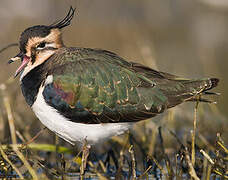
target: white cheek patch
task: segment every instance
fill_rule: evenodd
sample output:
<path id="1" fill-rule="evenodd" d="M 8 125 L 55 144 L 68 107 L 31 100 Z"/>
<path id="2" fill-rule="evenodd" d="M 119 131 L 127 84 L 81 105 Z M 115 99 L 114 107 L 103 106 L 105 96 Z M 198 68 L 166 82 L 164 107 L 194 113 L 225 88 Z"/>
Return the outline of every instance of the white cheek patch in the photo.
<path id="1" fill-rule="evenodd" d="M 39 53 L 36 57 L 36 59 L 34 63 L 33 64 L 29 63 L 28 64 L 24 69 L 20 77 L 20 81 L 22 81 L 22 80 L 26 74 L 30 72 L 30 71 L 44 62 L 49 58 L 56 52 L 52 50 L 48 50 L 46 51 L 45 51 L 41 53 Z"/>
<path id="2" fill-rule="evenodd" d="M 56 43 L 48 43 L 47 42 L 46 47 L 50 47 L 57 48 Z"/>
<path id="3" fill-rule="evenodd" d="M 40 50 L 45 50 L 45 48 L 51 47 L 52 48 L 56 48 L 56 46 L 57 48 L 56 43 L 52 42 L 54 43 L 47 43 L 49 42 L 45 43 L 45 46 L 43 47 L 38 47 L 35 49 Z"/>

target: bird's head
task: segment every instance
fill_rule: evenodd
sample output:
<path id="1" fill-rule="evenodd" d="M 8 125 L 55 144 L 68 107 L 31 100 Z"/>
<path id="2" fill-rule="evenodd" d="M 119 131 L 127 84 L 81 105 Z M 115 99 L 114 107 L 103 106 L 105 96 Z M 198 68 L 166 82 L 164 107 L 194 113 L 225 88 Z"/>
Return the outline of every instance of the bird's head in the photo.
<path id="1" fill-rule="evenodd" d="M 20 60 L 22 62 L 18 69 L 16 70 L 15 77 L 21 72 L 23 71 L 22 76 L 26 75 L 31 70 L 44 62 L 50 57 L 60 48 L 64 46 L 62 39 L 61 30 L 63 28 L 69 25 L 74 15 L 75 9 L 74 10 L 71 6 L 70 9 L 66 17 L 60 21 L 53 24 L 47 26 L 45 25 L 39 25 L 27 28 L 21 35 L 20 38 L 19 42 L 20 52 L 14 57 L 10 59 L 9 64 L 15 61 Z"/>

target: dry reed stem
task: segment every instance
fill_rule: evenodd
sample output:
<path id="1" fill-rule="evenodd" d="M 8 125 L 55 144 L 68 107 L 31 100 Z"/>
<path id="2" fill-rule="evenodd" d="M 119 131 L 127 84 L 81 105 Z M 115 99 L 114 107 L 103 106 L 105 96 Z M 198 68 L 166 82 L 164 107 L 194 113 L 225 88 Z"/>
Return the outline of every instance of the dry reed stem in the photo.
<path id="1" fill-rule="evenodd" d="M 26 142 L 24 138 L 20 132 L 16 130 L 16 134 L 19 139 L 24 143 Z"/>
<path id="2" fill-rule="evenodd" d="M 180 175 L 181 169 L 180 169 L 178 173 L 178 162 L 177 164 L 178 160 L 178 156 L 179 156 L 181 155 L 177 154 L 175 156 L 175 177 L 177 180 L 182 179 Z"/>
<path id="3" fill-rule="evenodd" d="M 166 175 L 166 172 L 165 171 L 155 158 L 152 156 L 148 157 L 151 158 L 154 162 L 158 168 L 159 168 L 163 175 Z"/>
<path id="4" fill-rule="evenodd" d="M 207 172 L 207 176 L 206 180 L 210 180 L 211 175 L 211 171 L 212 167 L 209 163 Z"/>
<path id="5" fill-rule="evenodd" d="M 92 169 L 93 167 L 94 169 L 95 174 L 99 177 L 99 180 L 109 180 L 107 178 L 97 171 L 97 170 L 94 165 L 90 160 L 88 163 L 90 167 L 91 165 Z"/>
<path id="6" fill-rule="evenodd" d="M 207 171 L 208 161 L 206 157 L 204 155 L 203 164 L 203 171 L 202 178 L 200 179 L 206 180 Z"/>
<path id="7" fill-rule="evenodd" d="M 197 101 L 195 105 L 194 112 L 194 116 L 193 127 L 193 131 L 191 131 L 192 141 L 192 164 L 194 168 L 195 165 L 195 138 L 196 130 L 197 116 L 197 111 L 199 102 Z"/>
<path id="8" fill-rule="evenodd" d="M 12 146 L 13 149 L 17 155 L 21 160 L 24 164 L 25 166 L 28 170 L 31 175 L 33 180 L 38 180 L 38 177 L 36 173 L 29 163 L 28 162 L 22 153 L 19 151 L 17 146 L 13 145 Z"/>
<path id="9" fill-rule="evenodd" d="M 3 97 L 3 101 L 7 114 L 8 121 L 10 129 L 11 136 L 12 142 L 12 144 L 17 144 L 16 137 L 15 127 L 14 120 L 12 113 L 11 107 L 10 105 L 10 101 L 6 91 L 6 86 L 5 84 L 1 84 L 0 87 L 0 88 L 2 91 Z"/>
<path id="10" fill-rule="evenodd" d="M 215 164 L 208 154 L 203 150 L 201 149 L 200 151 L 209 162 L 213 165 Z"/>
<path id="11" fill-rule="evenodd" d="M 3 93 L 3 100 L 4 104 L 7 114 L 10 130 L 12 141 L 12 147 L 15 152 L 17 155 L 21 160 L 24 164 L 25 166 L 28 170 L 31 175 L 35 180 L 38 179 L 38 178 L 35 171 L 32 168 L 28 162 L 25 158 L 23 154 L 18 150 L 16 136 L 16 132 L 15 128 L 14 119 L 12 114 L 12 110 L 10 105 L 10 101 L 6 91 L 6 87 L 5 84 L 1 84 L 0 87 Z"/>
<path id="12" fill-rule="evenodd" d="M 213 169 L 213 173 L 214 172 L 222 177 L 224 177 L 224 175 L 222 173 L 215 169 Z"/>
<path id="13" fill-rule="evenodd" d="M 170 161 L 168 156 L 165 152 L 164 145 L 163 137 L 162 136 L 161 127 L 158 128 L 158 129 L 160 141 L 161 141 L 161 147 L 164 159 L 165 159 L 165 163 L 167 168 L 168 173 L 167 175 L 168 179 L 172 179 L 173 177 L 173 173 L 174 175 L 173 170 L 174 169 L 172 169 Z"/>
<path id="14" fill-rule="evenodd" d="M 218 141 L 217 140 L 217 144 L 223 149 L 226 154 L 228 154 L 228 150 L 222 142 Z"/>
<path id="15" fill-rule="evenodd" d="M 11 136 L 12 140 L 12 147 L 15 152 L 17 155 L 21 160 L 24 164 L 30 173 L 34 180 L 38 179 L 38 178 L 35 171 L 32 168 L 28 162 L 25 158 L 23 154 L 18 150 L 16 136 L 16 132 L 15 128 L 14 119 L 12 113 L 12 111 L 9 98 L 6 91 L 6 87 L 5 84 L 1 84 L 0 87 L 1 91 L 2 89 L 3 97 L 3 101 L 7 114 L 8 121 L 10 129 Z"/>
<path id="16" fill-rule="evenodd" d="M 38 136 L 40 136 L 43 131 L 47 129 L 47 127 L 43 127 L 34 137 L 24 144 L 24 145 L 28 145 L 34 141 Z"/>
<path id="17" fill-rule="evenodd" d="M 103 172 L 106 173 L 107 171 L 107 170 L 103 162 L 104 161 L 99 160 L 99 165 L 100 165 Z"/>
<path id="18" fill-rule="evenodd" d="M 120 152 L 120 156 L 118 160 L 119 166 L 116 173 L 115 178 L 116 179 L 121 179 L 121 173 L 123 166 L 124 160 L 124 156 L 123 149 L 121 149 Z"/>
<path id="19" fill-rule="evenodd" d="M 5 128 L 4 124 L 4 120 L 1 109 L 0 112 L 0 137 L 4 137 L 5 132 L 4 134 L 5 130 L 5 129 L 4 126 Z"/>
<path id="20" fill-rule="evenodd" d="M 147 175 L 148 171 L 152 168 L 151 164 L 143 173 L 144 174 L 142 174 L 137 178 L 140 179 Z"/>
<path id="21" fill-rule="evenodd" d="M 190 159 L 190 158 L 187 148 L 185 148 L 185 155 L 187 163 L 189 167 L 189 173 L 191 177 L 195 180 L 200 180 L 196 173 L 192 163 Z"/>
<path id="22" fill-rule="evenodd" d="M 133 180 L 136 180 L 136 163 L 134 154 L 133 145 L 131 145 L 128 151 L 129 151 L 130 155 L 131 155 L 132 165 L 132 172 Z"/>
<path id="23" fill-rule="evenodd" d="M 86 139 L 85 139 L 83 147 L 82 156 L 82 160 L 80 168 L 80 178 L 81 180 L 84 179 L 85 170 L 87 163 L 87 159 L 89 155 L 90 145 L 89 146 Z"/>
<path id="24" fill-rule="evenodd" d="M 20 179 L 24 179 L 23 175 L 22 175 L 17 167 L 9 160 L 7 156 L 3 150 L 3 149 L 0 145 L 0 151 L 3 158 L 8 162 L 18 175 L 19 175 Z"/>
<path id="25" fill-rule="evenodd" d="M 116 179 L 121 179 L 121 173 L 124 163 L 124 153 L 127 148 L 129 148 L 130 144 L 129 146 L 129 138 L 130 134 L 129 136 L 129 130 L 126 134 L 123 142 L 125 142 L 124 144 L 120 144 L 122 145 L 122 149 L 120 151 L 120 156 L 118 160 L 119 166 L 116 173 L 115 178 Z"/>

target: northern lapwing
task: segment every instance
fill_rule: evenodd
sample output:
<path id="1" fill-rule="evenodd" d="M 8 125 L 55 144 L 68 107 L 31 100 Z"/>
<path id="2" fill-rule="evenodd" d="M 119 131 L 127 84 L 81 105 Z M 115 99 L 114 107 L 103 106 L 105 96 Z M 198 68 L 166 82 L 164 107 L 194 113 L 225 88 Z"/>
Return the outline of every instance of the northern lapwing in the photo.
<path id="1" fill-rule="evenodd" d="M 19 54 L 12 58 L 9 62 L 10 63 L 20 59 L 22 63 L 16 71 L 15 77 L 20 73 L 20 81 L 21 89 L 27 103 L 32 109 L 37 117 L 46 127 L 65 140 L 72 144 L 86 140 L 90 145 L 102 140 L 106 139 L 112 136 L 121 134 L 127 130 L 134 124 L 138 122 L 155 116 L 163 112 L 167 109 L 187 101 L 208 101 L 199 97 L 199 95 L 210 94 L 209 90 L 217 86 L 219 80 L 216 78 L 194 79 L 195 80 L 181 78 L 177 76 L 154 70 L 149 67 L 136 63 L 127 61 L 116 54 L 106 50 L 75 47 L 67 47 L 63 44 L 61 29 L 69 25 L 74 15 L 75 10 L 71 7 L 66 17 L 59 22 L 49 25 L 39 25 L 28 28 L 21 34 L 19 44 L 20 50 Z"/>

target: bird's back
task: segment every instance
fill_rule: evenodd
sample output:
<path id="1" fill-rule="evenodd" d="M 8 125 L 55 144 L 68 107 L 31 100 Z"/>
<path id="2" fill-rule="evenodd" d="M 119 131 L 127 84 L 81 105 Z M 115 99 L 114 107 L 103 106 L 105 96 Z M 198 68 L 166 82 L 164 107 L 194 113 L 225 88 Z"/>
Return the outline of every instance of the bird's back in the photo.
<path id="1" fill-rule="evenodd" d="M 62 48 L 45 63 L 44 69 L 48 69 L 48 75 L 53 75 L 53 82 L 46 85 L 43 93 L 46 103 L 57 109 L 59 113 L 74 122 L 78 122 L 87 124 L 108 123 L 129 122 L 143 120 L 154 116 L 162 112 L 166 109 L 172 107 L 185 101 L 190 100 L 200 93 L 213 87 L 218 83 L 209 79 L 197 80 L 192 80 L 182 79 L 176 76 L 151 69 L 140 64 L 128 62 L 111 52 L 98 49 L 76 48 Z"/>

